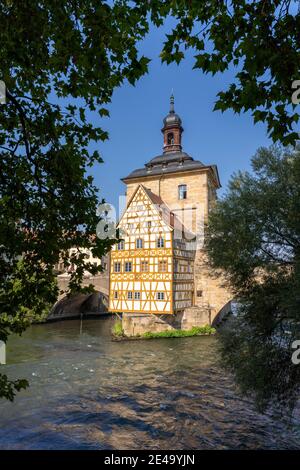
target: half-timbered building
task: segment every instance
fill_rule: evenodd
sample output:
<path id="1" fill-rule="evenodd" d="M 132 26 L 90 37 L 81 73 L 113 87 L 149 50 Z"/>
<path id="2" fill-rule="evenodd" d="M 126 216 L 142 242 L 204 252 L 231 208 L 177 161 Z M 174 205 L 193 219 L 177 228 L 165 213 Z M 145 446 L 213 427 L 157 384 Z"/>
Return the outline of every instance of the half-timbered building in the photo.
<path id="1" fill-rule="evenodd" d="M 176 240 L 176 233 L 181 225 L 179 221 L 159 197 L 142 185 L 139 185 L 133 194 L 125 212 L 119 223 L 122 241 L 113 247 L 111 254 L 110 294 L 110 310 L 117 312 L 131 312 L 165 314 L 171 314 L 192 305 L 194 288 L 193 277 L 193 264 L 194 254 L 192 237 L 186 239 Z M 191 235 L 187 231 L 186 236 Z"/>

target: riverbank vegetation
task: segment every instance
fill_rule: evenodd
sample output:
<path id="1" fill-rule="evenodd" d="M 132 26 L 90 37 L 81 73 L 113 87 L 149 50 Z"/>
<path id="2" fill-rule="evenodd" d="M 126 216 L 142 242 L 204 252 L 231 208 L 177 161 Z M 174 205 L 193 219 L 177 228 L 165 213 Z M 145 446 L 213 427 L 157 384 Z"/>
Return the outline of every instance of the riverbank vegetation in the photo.
<path id="1" fill-rule="evenodd" d="M 141 337 L 146 339 L 165 338 L 178 338 L 198 336 L 205 335 L 211 335 L 216 333 L 216 329 L 210 326 L 210 325 L 206 325 L 202 327 L 194 327 L 189 330 L 172 330 L 160 332 L 148 332 L 144 333 Z"/>
<path id="2" fill-rule="evenodd" d="M 239 302 L 239 314 L 237 319 L 229 323 L 220 335 L 222 363 L 233 372 L 244 394 L 254 395 L 259 409 L 264 410 L 275 403 L 278 408 L 293 408 L 299 397 L 300 385 L 300 366 L 292 363 L 293 342 L 300 339 L 300 155 L 299 149 L 285 149 L 273 146 L 259 149 L 252 161 L 252 173 L 238 173 L 232 177 L 227 194 L 217 204 L 210 216 L 208 231 L 207 248 L 212 268 L 223 269 L 226 274 L 227 281 Z"/>
<path id="3" fill-rule="evenodd" d="M 116 319 L 118 320 L 115 320 L 112 328 L 112 335 L 116 337 L 122 337 L 124 335 L 122 327 L 122 321 L 120 319 Z"/>
<path id="4" fill-rule="evenodd" d="M 112 329 L 112 336 L 117 339 L 123 338 L 125 340 L 143 339 L 176 338 L 180 338 L 197 336 L 206 335 L 212 335 L 216 333 L 216 329 L 208 325 L 200 327 L 194 327 L 189 330 L 185 330 L 177 329 L 160 332 L 146 332 L 143 334 L 132 337 L 125 337 L 122 327 L 122 321 L 118 319 L 114 323 Z"/>

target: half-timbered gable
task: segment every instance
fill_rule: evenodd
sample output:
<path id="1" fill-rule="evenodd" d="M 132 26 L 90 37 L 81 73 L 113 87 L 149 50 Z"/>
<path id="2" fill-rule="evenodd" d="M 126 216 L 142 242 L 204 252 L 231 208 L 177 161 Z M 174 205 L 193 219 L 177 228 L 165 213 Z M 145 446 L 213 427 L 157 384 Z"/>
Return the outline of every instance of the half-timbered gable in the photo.
<path id="1" fill-rule="evenodd" d="M 121 312 L 168 313 L 173 313 L 172 283 L 173 275 L 172 228 L 168 219 L 170 214 L 159 199 L 140 184 L 133 195 L 118 225 L 123 241 L 122 245 L 118 244 L 113 247 L 111 254 L 110 299 L 110 311 Z"/>

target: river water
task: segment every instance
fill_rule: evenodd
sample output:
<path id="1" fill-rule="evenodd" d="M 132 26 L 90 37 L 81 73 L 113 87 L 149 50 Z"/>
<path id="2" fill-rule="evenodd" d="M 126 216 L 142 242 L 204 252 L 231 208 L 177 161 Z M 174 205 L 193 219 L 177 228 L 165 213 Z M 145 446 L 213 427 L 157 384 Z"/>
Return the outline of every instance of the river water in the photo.
<path id="1" fill-rule="evenodd" d="M 81 332 L 79 320 L 33 326 L 21 337 L 14 337 L 9 340 L 7 351 L 8 366 L 1 366 L 1 371 L 12 377 L 29 378 L 30 388 L 18 394 L 13 404 L 0 399 L 0 449 L 258 449 L 291 449 L 300 448 L 300 414 L 296 415 L 292 423 L 259 414 L 255 411 L 251 400 L 239 396 L 230 377 L 217 364 L 215 337 L 203 337 L 122 342 L 112 342 L 110 336 L 111 318 L 98 320 L 84 320 Z"/>

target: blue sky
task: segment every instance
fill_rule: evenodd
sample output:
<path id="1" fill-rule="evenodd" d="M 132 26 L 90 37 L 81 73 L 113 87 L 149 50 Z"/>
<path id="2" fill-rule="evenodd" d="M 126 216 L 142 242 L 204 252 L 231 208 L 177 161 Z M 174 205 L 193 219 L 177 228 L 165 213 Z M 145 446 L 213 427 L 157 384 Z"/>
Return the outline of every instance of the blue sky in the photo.
<path id="1" fill-rule="evenodd" d="M 224 89 L 234 78 L 233 70 L 216 76 L 204 75 L 198 70 L 193 70 L 193 57 L 191 53 L 178 65 L 161 64 L 159 54 L 165 35 L 170 25 L 154 30 L 141 45 L 141 52 L 152 60 L 149 66 L 149 73 L 141 79 L 134 87 L 126 83 L 114 93 L 110 107 L 110 118 L 101 119 L 101 126 L 109 132 L 110 139 L 97 146 L 105 163 L 94 167 L 92 173 L 95 179 L 95 183 L 100 189 L 100 196 L 117 207 L 119 195 L 124 194 L 125 185 L 119 180 L 134 169 L 141 167 L 151 158 L 162 153 L 162 121 L 169 108 L 169 99 L 172 89 L 174 89 L 175 101 L 175 109 L 183 121 L 183 149 L 193 157 L 207 164 L 217 164 L 222 185 L 219 195 L 224 192 L 231 174 L 238 170 L 249 170 L 250 160 L 258 147 L 268 145 L 272 142 L 267 138 L 266 127 L 261 124 L 254 125 L 250 114 L 235 115 L 231 110 L 223 113 L 213 110 L 217 92 Z"/>

